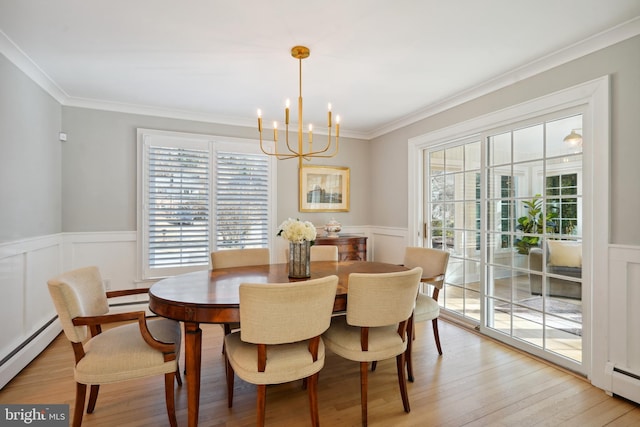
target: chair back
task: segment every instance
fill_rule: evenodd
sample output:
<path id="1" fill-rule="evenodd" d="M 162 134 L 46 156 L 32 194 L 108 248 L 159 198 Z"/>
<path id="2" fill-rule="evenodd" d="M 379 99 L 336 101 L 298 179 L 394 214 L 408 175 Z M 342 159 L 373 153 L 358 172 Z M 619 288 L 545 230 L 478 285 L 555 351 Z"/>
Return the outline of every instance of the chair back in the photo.
<path id="1" fill-rule="evenodd" d="M 418 247 L 407 247 L 405 251 L 404 264 L 407 268 L 421 267 L 423 271 L 422 275 L 422 279 L 426 281 L 431 278 L 436 278 L 436 280 L 428 280 L 428 283 L 439 289 L 442 289 L 449 259 L 449 252 L 438 249 Z"/>
<path id="2" fill-rule="evenodd" d="M 334 245 L 315 245 L 310 247 L 310 261 L 338 261 L 338 247 Z"/>
<path id="3" fill-rule="evenodd" d="M 258 284 L 244 283 L 239 286 L 240 305 L 241 339 L 246 342 L 257 344 L 278 344 L 302 341 L 321 335 L 330 326 L 331 316 L 336 295 L 338 280 L 338 276 L 332 275 L 323 278 L 305 281 L 286 283 L 262 283 Z"/>
<path id="4" fill-rule="evenodd" d="M 265 265 L 270 263 L 270 254 L 268 248 L 248 248 L 244 249 L 238 249 L 220 250 L 211 252 L 212 269 L 216 269 L 247 266 L 258 265 Z"/>
<path id="5" fill-rule="evenodd" d="M 66 336 L 71 342 L 81 342 L 85 340 L 88 334 L 87 326 L 73 326 L 73 319 L 80 316 L 95 316 L 107 314 L 109 310 L 105 289 L 101 276 L 97 267 L 87 267 L 70 271 L 48 281 L 48 288 L 56 310 Z"/>
<path id="6" fill-rule="evenodd" d="M 395 324 L 407 320 L 412 314 L 418 292 L 422 270 L 419 266 L 411 270 L 391 273 L 353 273 L 349 275 L 346 322 L 350 325 L 362 327 L 377 327 Z"/>

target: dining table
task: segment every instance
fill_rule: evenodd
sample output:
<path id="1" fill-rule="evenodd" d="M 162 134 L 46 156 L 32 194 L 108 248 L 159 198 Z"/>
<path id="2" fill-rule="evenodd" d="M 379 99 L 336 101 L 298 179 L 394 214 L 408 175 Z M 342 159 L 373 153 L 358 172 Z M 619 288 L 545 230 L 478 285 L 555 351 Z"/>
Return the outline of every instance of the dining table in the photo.
<path id="1" fill-rule="evenodd" d="M 184 343 L 187 390 L 188 418 L 188 427 L 195 427 L 198 423 L 199 413 L 202 337 L 201 323 L 216 323 L 220 324 L 240 322 L 240 313 L 239 286 L 243 283 L 282 283 L 302 280 L 288 278 L 288 263 L 283 263 L 204 270 L 182 274 L 160 280 L 151 286 L 149 292 L 149 307 L 152 312 L 160 316 L 183 322 L 185 332 Z M 404 266 L 388 263 L 361 261 L 319 261 L 311 263 L 311 276 L 307 279 L 314 279 L 334 275 L 339 279 L 333 311 L 338 312 L 346 310 L 349 275 L 353 273 L 388 273 L 408 270 Z"/>

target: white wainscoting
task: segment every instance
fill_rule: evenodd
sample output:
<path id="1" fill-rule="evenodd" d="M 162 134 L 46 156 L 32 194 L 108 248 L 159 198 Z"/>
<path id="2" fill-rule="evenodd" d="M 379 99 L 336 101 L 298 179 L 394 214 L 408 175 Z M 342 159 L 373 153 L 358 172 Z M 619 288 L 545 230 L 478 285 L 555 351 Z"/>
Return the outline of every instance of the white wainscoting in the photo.
<path id="1" fill-rule="evenodd" d="M 64 249 L 63 258 L 63 271 L 88 266 L 98 266 L 107 290 L 128 289 L 147 286 L 149 284 L 139 285 L 137 275 L 137 234 L 134 230 L 130 232 L 66 233 L 63 234 Z"/>
<path id="2" fill-rule="evenodd" d="M 102 233 L 66 233 L 11 242 L 0 245 L 0 287 L 3 293 L 0 302 L 0 325 L 12 325 L 0 328 L 0 388 L 2 388 L 45 348 L 61 331 L 46 284 L 47 280 L 65 271 L 94 264 L 99 267 L 108 288 L 114 290 L 136 287 L 136 232 L 104 232 Z"/>
<path id="3" fill-rule="evenodd" d="M 48 278 L 55 276 L 60 271 L 62 256 L 62 240 L 60 235 L 51 235 L 0 244 L 0 289 L 2 293 L 0 300 L 0 339 L 0 389 L 16 375 L 52 341 L 61 331 L 59 324 L 53 321 L 56 315 L 46 285 Z"/>
<path id="4" fill-rule="evenodd" d="M 385 262 L 395 264 L 402 264 L 404 261 L 404 255 L 405 249 L 408 243 L 406 229 L 387 227 L 370 227 L 369 232 L 369 238 L 367 243 L 368 257 L 370 261 Z"/>
<path id="5" fill-rule="evenodd" d="M 605 391 L 622 396 L 640 404 L 640 312 L 638 308 L 640 304 L 640 247 L 636 247 L 612 245 L 609 249 L 609 278 L 606 308 L 608 313 L 608 321 L 604 322 L 607 326 L 604 350 L 608 350 L 606 355 L 604 387 Z M 599 342 L 594 342 L 594 346 L 599 346 Z"/>

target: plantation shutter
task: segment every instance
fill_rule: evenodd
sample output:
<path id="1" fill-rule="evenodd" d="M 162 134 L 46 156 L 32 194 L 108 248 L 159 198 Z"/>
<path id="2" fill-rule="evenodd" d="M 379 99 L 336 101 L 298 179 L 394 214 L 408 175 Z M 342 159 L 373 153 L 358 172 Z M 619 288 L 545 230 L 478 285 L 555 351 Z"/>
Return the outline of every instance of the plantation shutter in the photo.
<path id="1" fill-rule="evenodd" d="M 209 259 L 210 211 L 210 158 L 208 147 L 203 149 L 148 145 L 147 201 L 148 265 L 149 269 L 208 265 Z"/>
<path id="2" fill-rule="evenodd" d="M 269 213 L 269 163 L 266 155 L 218 151 L 216 155 L 216 191 L 215 198 L 216 232 L 216 249 L 249 248 L 268 247 Z"/>

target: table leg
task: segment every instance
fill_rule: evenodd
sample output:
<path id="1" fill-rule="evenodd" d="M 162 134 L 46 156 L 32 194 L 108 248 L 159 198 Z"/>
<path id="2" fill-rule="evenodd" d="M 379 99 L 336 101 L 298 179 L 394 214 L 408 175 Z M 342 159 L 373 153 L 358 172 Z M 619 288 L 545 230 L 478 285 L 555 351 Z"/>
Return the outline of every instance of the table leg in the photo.
<path id="1" fill-rule="evenodd" d="M 202 332 L 197 322 L 185 322 L 185 360 L 187 375 L 188 419 L 188 427 L 194 427 L 198 426 L 199 410 L 201 364 L 201 350 Z"/>

